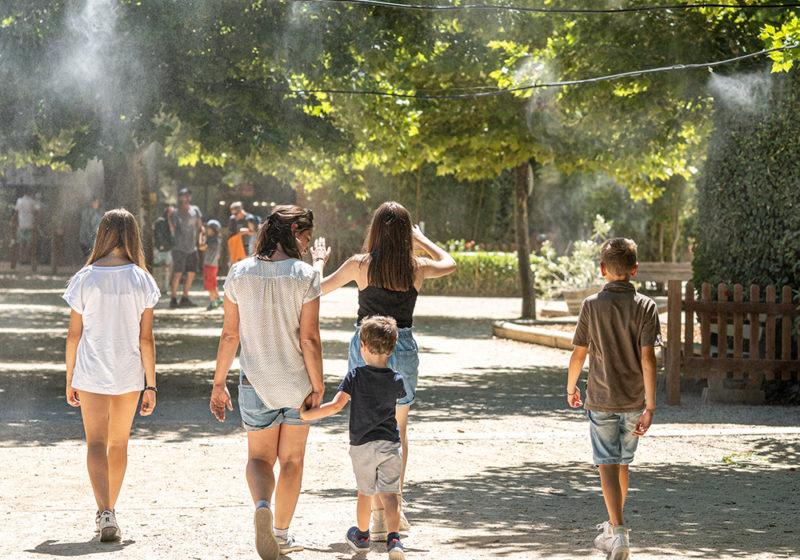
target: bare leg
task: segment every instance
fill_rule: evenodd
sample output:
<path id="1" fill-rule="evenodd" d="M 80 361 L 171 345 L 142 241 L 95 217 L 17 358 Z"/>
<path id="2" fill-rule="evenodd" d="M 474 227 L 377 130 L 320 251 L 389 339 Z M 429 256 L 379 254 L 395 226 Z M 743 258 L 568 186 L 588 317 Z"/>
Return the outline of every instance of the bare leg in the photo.
<path id="1" fill-rule="evenodd" d="M 248 462 L 246 468 L 246 477 L 254 504 L 262 500 L 270 503 L 275 486 L 274 467 L 277 457 L 278 440 L 280 432 L 280 426 L 268 429 L 256 431 L 247 431 L 248 443 Z"/>
<path id="2" fill-rule="evenodd" d="M 127 462 L 127 448 L 131 427 L 138 406 L 140 391 L 120 395 L 116 395 L 111 398 L 108 434 L 108 449 L 109 497 L 112 511 L 118 499 L 126 470 Z"/>
<path id="3" fill-rule="evenodd" d="M 357 521 L 358 529 L 363 532 L 369 531 L 371 514 L 371 502 L 376 498 L 358 492 L 357 509 Z"/>
<path id="4" fill-rule="evenodd" d="M 109 469 L 107 453 L 109 417 L 111 396 L 79 391 L 80 405 L 87 443 L 87 468 L 98 511 L 112 510 L 109 487 Z"/>
<path id="5" fill-rule="evenodd" d="M 306 443 L 309 431 L 309 425 L 293 425 L 281 424 L 278 428 L 280 432 L 278 444 L 278 460 L 280 464 L 280 472 L 276 487 L 275 498 L 275 518 L 274 523 L 276 529 L 288 529 L 294 514 L 302 485 L 302 481 Z"/>
<path id="6" fill-rule="evenodd" d="M 396 406 L 396 418 L 398 425 L 401 440 L 402 452 L 403 456 L 402 458 L 403 462 L 401 478 L 400 494 L 402 495 L 407 462 L 408 453 L 407 424 L 410 406 Z"/>
<path id="7" fill-rule="evenodd" d="M 177 299 L 177 293 L 180 282 L 182 275 L 181 271 L 173 274 L 172 278 L 171 287 L 171 295 L 172 299 Z"/>
<path id="8" fill-rule="evenodd" d="M 613 525 L 624 525 L 623 512 L 623 494 L 620 482 L 620 465 L 615 464 L 609 465 L 599 465 L 601 485 L 606 506 L 608 511 L 610 523 Z"/>
<path id="9" fill-rule="evenodd" d="M 624 510 L 625 503 L 627 495 L 629 483 L 629 465 L 620 465 L 619 472 L 619 479 L 622 496 L 622 509 Z"/>
<path id="10" fill-rule="evenodd" d="M 81 410 L 87 441 L 87 468 L 99 511 L 113 510 L 119 495 L 127 463 L 127 445 L 132 421 L 138 404 L 139 392 L 133 392 L 120 395 L 104 395 L 80 390 Z"/>
<path id="11" fill-rule="evenodd" d="M 380 500 L 384 506 L 386 519 L 387 531 L 388 533 L 397 532 L 399 531 L 400 518 L 400 500 L 398 494 L 390 493 L 379 493 Z"/>
<path id="12" fill-rule="evenodd" d="M 184 298 L 188 298 L 190 288 L 192 284 L 196 273 L 194 272 L 186 272 L 186 278 L 184 286 L 183 294 L 182 294 Z M 177 285 L 176 288 L 177 290 Z"/>

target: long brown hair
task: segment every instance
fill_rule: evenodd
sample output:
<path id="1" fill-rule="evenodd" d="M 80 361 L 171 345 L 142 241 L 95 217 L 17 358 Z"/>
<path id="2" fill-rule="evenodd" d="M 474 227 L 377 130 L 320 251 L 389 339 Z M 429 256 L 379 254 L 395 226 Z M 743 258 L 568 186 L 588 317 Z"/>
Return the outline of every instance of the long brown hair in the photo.
<path id="1" fill-rule="evenodd" d="M 147 270 L 141 242 L 139 227 L 133 214 L 123 208 L 106 211 L 99 224 L 96 239 L 91 253 L 85 265 L 90 265 L 109 254 L 117 247 L 122 247 L 126 258 L 143 269 Z"/>
<path id="2" fill-rule="evenodd" d="M 279 242 L 283 251 L 290 257 L 300 259 L 301 255 L 295 239 L 296 235 L 313 228 L 313 211 L 294 205 L 280 205 L 275 207 L 269 217 L 258 229 L 255 250 L 255 256 L 262 260 L 270 259 L 277 249 Z M 292 231 L 292 224 L 297 224 L 297 229 Z"/>
<path id="3" fill-rule="evenodd" d="M 374 286 L 397 291 L 408 291 L 414 284 L 414 276 L 417 265 L 417 260 L 413 253 L 412 220 L 409 212 L 399 203 L 391 201 L 384 203 L 375 210 L 363 249 L 362 264 L 369 256 L 368 275 L 368 284 Z"/>

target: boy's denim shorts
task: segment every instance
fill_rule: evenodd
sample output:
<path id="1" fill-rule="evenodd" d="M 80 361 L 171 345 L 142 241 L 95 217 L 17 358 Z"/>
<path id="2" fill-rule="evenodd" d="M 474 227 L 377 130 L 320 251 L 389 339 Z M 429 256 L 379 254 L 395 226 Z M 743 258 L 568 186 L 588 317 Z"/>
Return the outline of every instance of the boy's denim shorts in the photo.
<path id="1" fill-rule="evenodd" d="M 601 465 L 618 464 L 625 465 L 630 464 L 633 460 L 638 443 L 639 437 L 633 435 L 637 422 L 644 411 L 629 413 L 610 413 L 587 410 L 587 415 L 590 421 L 590 432 L 594 465 Z"/>
<path id="2" fill-rule="evenodd" d="M 398 401 L 397 406 L 409 406 L 414 402 L 418 380 L 419 357 L 417 344 L 412 334 L 412 327 L 398 329 L 398 339 L 394 351 L 387 359 L 387 367 L 402 374 L 406 396 Z M 350 342 L 348 365 L 348 371 L 366 364 L 361 354 L 359 337 L 360 327 L 356 325 L 356 331 Z"/>
<path id="3" fill-rule="evenodd" d="M 243 385 L 240 378 L 238 400 L 241 418 L 244 429 L 248 431 L 257 431 L 272 428 L 281 424 L 292 425 L 308 425 L 310 424 L 301 420 L 299 410 L 294 408 L 268 409 L 260 399 L 252 385 Z"/>

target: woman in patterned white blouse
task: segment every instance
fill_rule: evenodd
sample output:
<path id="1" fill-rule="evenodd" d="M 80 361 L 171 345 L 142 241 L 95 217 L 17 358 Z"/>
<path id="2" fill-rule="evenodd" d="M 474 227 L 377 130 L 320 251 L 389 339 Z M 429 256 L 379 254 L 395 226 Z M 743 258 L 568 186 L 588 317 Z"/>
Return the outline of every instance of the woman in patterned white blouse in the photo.
<path id="1" fill-rule="evenodd" d="M 319 323 L 320 274 L 300 258 L 307 251 L 313 228 L 312 211 L 295 206 L 277 206 L 258 231 L 255 254 L 233 265 L 224 284 L 224 321 L 219 347 L 210 407 L 217 419 L 224 422 L 226 409 L 232 410 L 231 398 L 226 385 L 226 377 L 241 342 L 240 363 L 239 406 L 248 441 L 247 481 L 255 504 L 256 549 L 263 559 L 275 559 L 280 554 L 304 549 L 288 531 L 301 488 L 304 456 L 309 424 L 300 420 L 299 407 L 318 407 L 323 397 L 322 352 Z M 276 484 L 273 469 L 276 461 L 280 463 L 280 476 Z M 275 491 L 274 507 L 270 504 Z"/>

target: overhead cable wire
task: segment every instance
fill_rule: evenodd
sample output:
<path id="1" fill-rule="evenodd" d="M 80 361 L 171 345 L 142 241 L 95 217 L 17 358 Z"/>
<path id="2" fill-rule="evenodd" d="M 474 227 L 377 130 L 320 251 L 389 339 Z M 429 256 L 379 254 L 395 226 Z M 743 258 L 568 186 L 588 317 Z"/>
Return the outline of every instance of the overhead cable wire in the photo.
<path id="1" fill-rule="evenodd" d="M 336 4 L 354 4 L 399 9 L 430 11 L 492 10 L 540 13 L 569 14 L 604 14 L 691 10 L 709 8 L 728 8 L 752 10 L 790 8 L 800 7 L 800 3 L 795 2 L 789 3 L 754 4 L 738 3 L 731 4 L 719 3 L 706 3 L 678 4 L 659 6 L 649 6 L 622 8 L 544 8 L 526 7 L 498 4 L 466 4 L 462 5 L 422 4 L 407 4 L 378 0 L 292 0 L 298 2 L 306 2 Z"/>
<path id="2" fill-rule="evenodd" d="M 631 71 L 589 78 L 551 82 L 542 82 L 508 88 L 466 93 L 439 94 L 435 95 L 374 90 L 314 89 L 282 89 L 232 81 L 228 81 L 223 84 L 205 84 L 214 86 L 235 87 L 245 89 L 251 89 L 277 91 L 281 93 L 301 95 L 320 94 L 367 95 L 395 98 L 429 100 L 477 98 L 504 95 L 534 89 L 562 87 L 594 83 L 669 71 L 710 68 L 744 60 L 775 52 L 783 52 L 800 48 L 800 44 L 796 44 L 768 49 L 718 61 L 702 63 L 677 64 L 669 66 Z M 461 90 L 465 88 L 453 88 L 434 91 L 445 91 Z M 414 89 L 412 91 L 425 91 Z"/>

